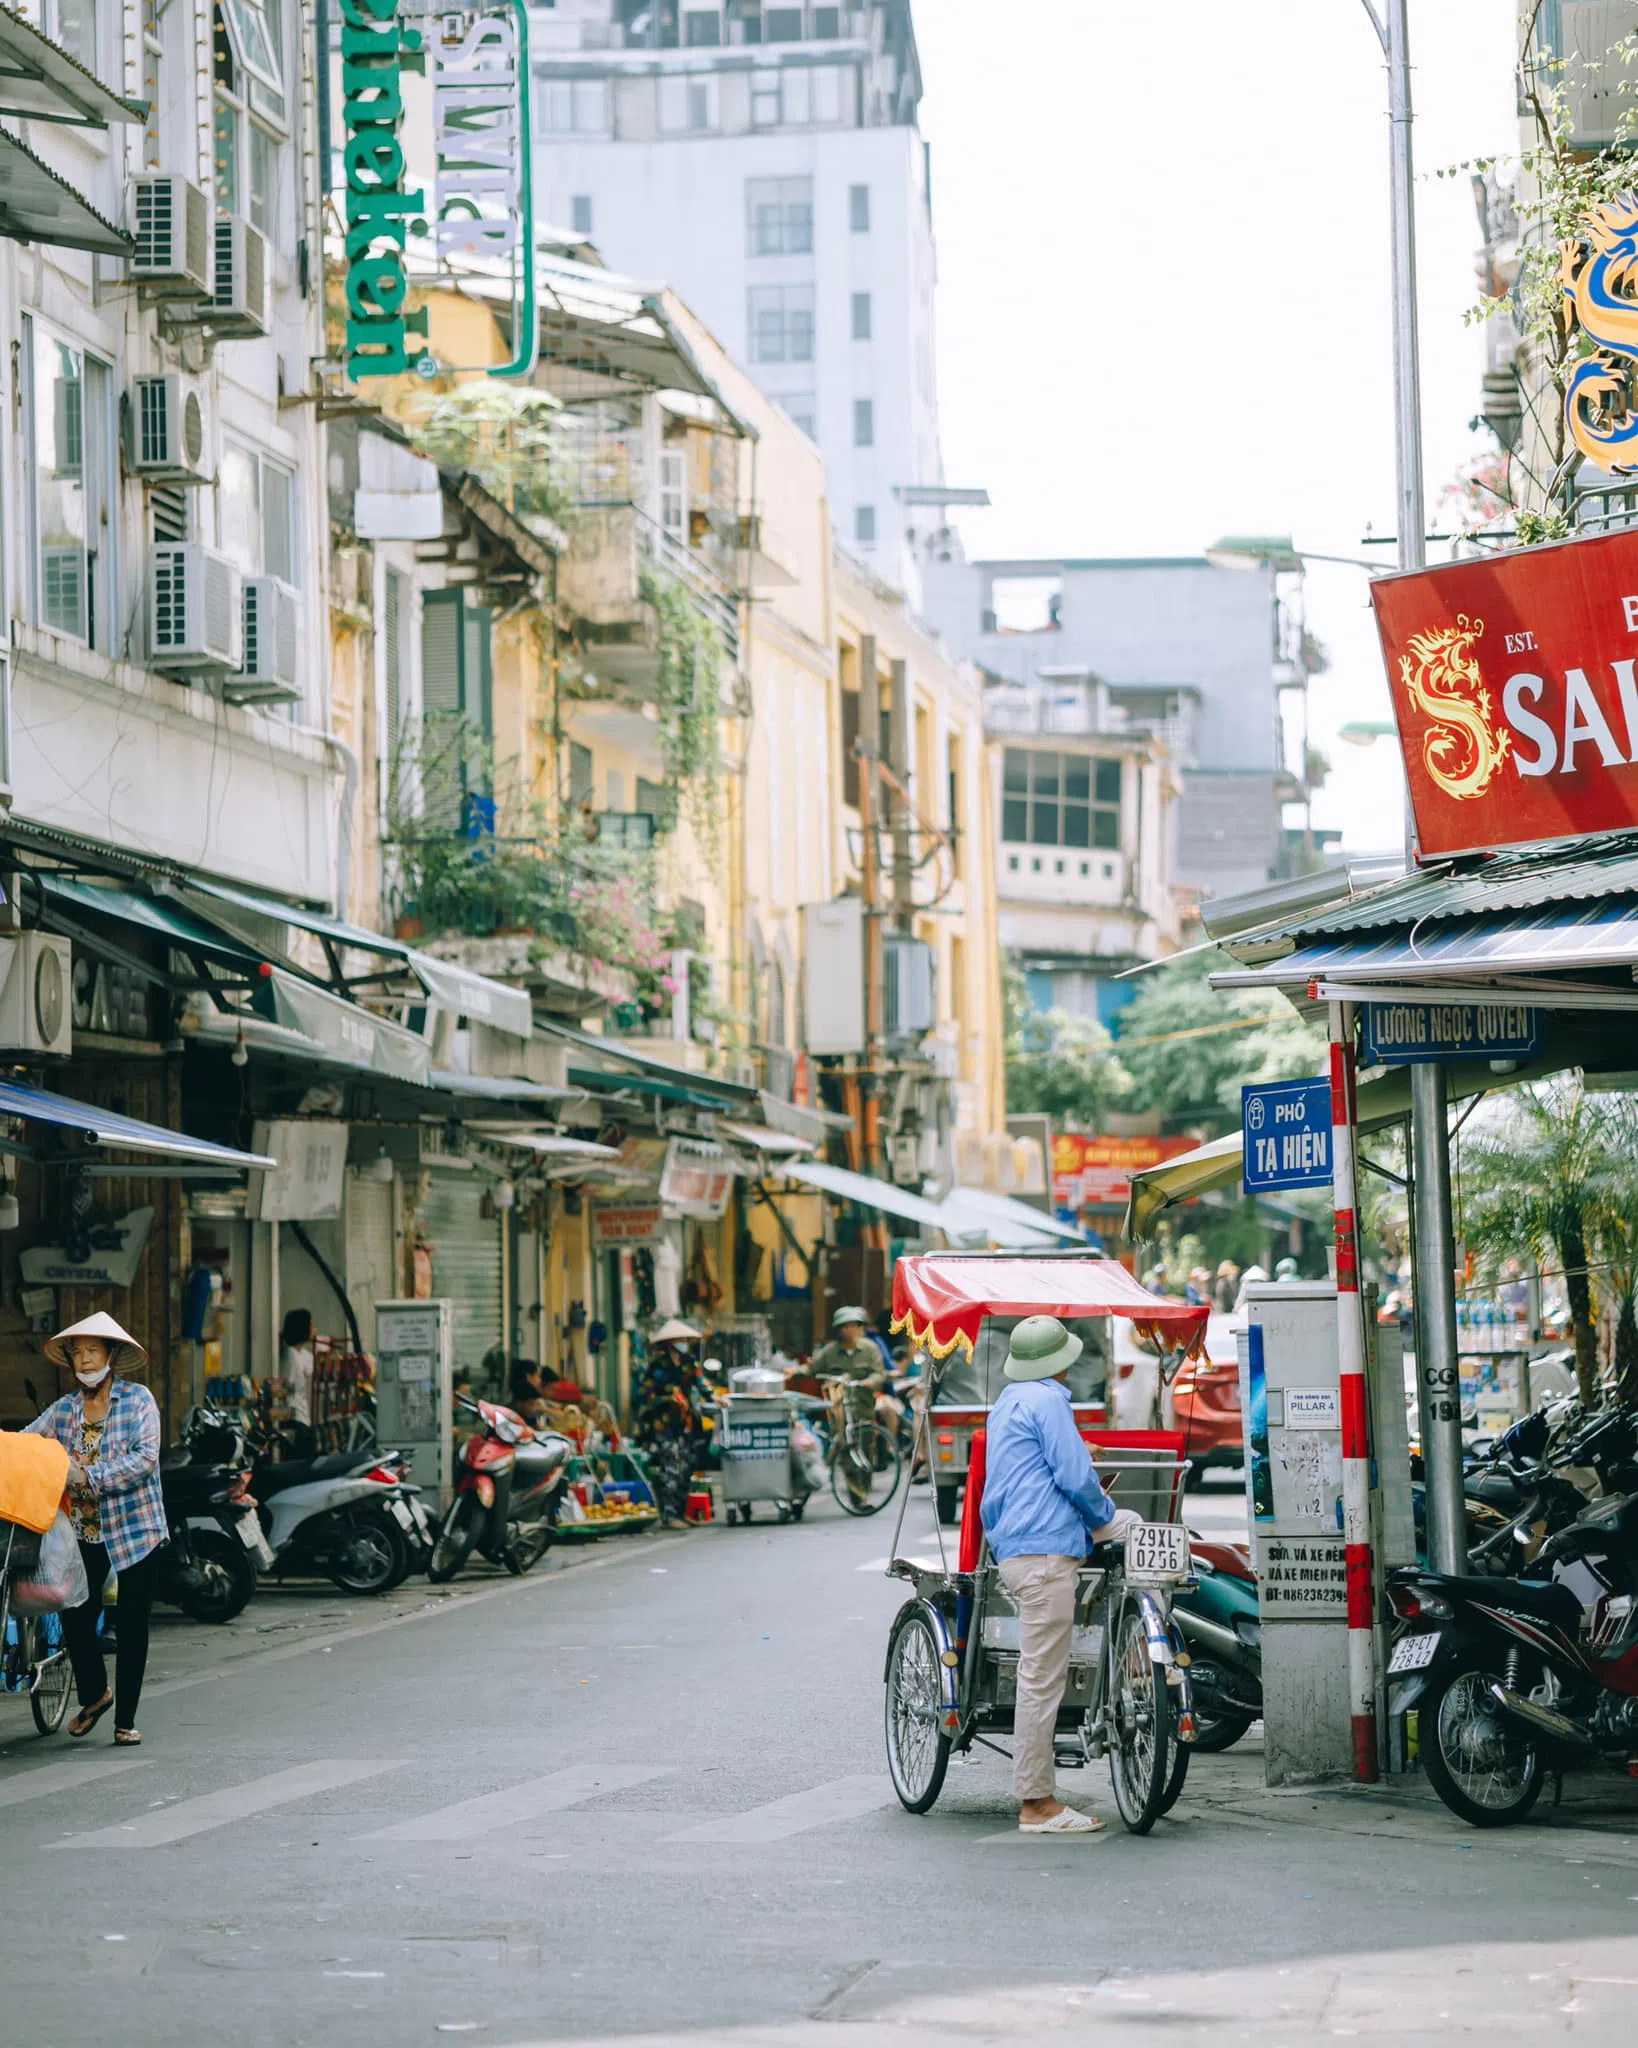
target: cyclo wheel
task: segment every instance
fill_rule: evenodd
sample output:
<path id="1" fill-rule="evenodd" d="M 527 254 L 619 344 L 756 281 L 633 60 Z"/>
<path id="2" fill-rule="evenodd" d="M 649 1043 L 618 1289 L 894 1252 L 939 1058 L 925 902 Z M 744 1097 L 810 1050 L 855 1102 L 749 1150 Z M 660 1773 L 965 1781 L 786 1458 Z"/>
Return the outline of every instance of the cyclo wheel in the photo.
<path id="1" fill-rule="evenodd" d="M 68 1708 L 72 1685 L 72 1672 L 63 1637 L 60 1617 L 53 1614 L 19 1620 L 21 1645 L 27 1667 L 32 1671 L 39 1667 L 38 1679 L 30 1693 L 31 1716 L 40 1735 L 54 1734 L 61 1726 Z"/>
<path id="2" fill-rule="evenodd" d="M 935 1803 L 945 1778 L 952 1740 L 942 1729 L 940 1650 L 927 1614 L 913 1607 L 900 1617 L 890 1643 L 887 1662 L 885 1723 L 887 1758 L 891 1780 L 902 1805 L 912 1813 L 926 1813 Z"/>
<path id="3" fill-rule="evenodd" d="M 1162 1817 L 1171 1811 L 1183 1791 L 1188 1772 L 1192 1748 L 1197 1745 L 1183 1743 L 1178 1737 L 1174 1728 L 1172 1732 L 1171 1764 L 1158 1811 Z"/>
<path id="4" fill-rule="evenodd" d="M 1111 1645 L 1110 1741 L 1109 1752 L 1112 1788 L 1123 1823 L 1132 1833 L 1147 1834 L 1163 1811 L 1169 1776 L 1171 1736 L 1171 1711 L 1161 1670 L 1151 1660 L 1143 1618 L 1135 1602 L 1125 1606 Z"/>
<path id="5" fill-rule="evenodd" d="M 845 1432 L 838 1441 L 831 1467 L 831 1487 L 838 1504 L 849 1514 L 864 1518 L 880 1512 L 896 1495 L 902 1468 L 902 1457 L 893 1438 L 877 1424 L 867 1422 Z"/>

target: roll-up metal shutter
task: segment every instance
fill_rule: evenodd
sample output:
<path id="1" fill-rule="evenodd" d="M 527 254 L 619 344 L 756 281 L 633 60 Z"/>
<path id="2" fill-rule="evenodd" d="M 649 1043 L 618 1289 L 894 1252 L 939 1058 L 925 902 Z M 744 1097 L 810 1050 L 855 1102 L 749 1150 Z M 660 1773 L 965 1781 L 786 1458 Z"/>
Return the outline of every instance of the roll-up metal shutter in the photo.
<path id="1" fill-rule="evenodd" d="M 486 1351 L 503 1342 L 503 1223 L 499 1217 L 483 1218 L 479 1204 L 487 1182 L 476 1174 L 432 1173 L 417 1217 L 420 1238 L 431 1247 L 434 1296 L 450 1298 L 454 1304 L 454 1363 L 477 1374 Z"/>

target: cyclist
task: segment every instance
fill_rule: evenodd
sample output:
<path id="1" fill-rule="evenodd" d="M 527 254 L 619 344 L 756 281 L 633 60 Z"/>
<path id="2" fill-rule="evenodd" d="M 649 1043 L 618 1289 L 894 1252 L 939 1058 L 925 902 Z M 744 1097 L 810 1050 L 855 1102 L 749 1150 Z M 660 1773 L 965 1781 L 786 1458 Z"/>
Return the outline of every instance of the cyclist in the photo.
<path id="1" fill-rule="evenodd" d="M 867 1338 L 868 1318 L 860 1306 L 843 1306 L 833 1315 L 833 1336 L 812 1359 L 810 1370 L 824 1382 L 838 1382 L 838 1399 L 847 1420 L 856 1426 L 873 1420 L 887 1380 L 879 1351 Z M 868 1499 L 870 1473 L 861 1469 L 857 1454 L 848 1453 L 839 1443 L 844 1481 L 856 1505 Z"/>

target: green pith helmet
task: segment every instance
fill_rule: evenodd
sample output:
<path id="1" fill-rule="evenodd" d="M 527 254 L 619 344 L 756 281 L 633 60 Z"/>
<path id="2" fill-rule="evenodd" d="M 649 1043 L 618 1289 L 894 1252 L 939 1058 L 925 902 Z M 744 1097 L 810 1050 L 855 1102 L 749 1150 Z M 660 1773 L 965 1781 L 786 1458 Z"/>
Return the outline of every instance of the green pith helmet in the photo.
<path id="1" fill-rule="evenodd" d="M 838 1333 L 850 1324 L 868 1328 L 868 1318 L 861 1306 L 844 1306 L 835 1311 L 832 1321 L 833 1331 Z"/>
<path id="2" fill-rule="evenodd" d="M 1068 1331 L 1057 1318 L 1047 1315 L 1036 1315 L 1024 1319 L 1014 1328 L 1004 1372 L 1009 1381 L 1031 1381 L 1052 1378 L 1069 1368 L 1080 1357 L 1083 1347 L 1082 1340 Z"/>

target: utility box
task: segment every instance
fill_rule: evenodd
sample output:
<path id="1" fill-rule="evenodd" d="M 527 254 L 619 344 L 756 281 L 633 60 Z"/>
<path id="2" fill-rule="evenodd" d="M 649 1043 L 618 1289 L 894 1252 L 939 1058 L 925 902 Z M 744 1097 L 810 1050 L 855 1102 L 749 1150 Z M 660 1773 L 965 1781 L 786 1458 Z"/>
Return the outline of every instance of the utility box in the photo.
<path id="1" fill-rule="evenodd" d="M 1330 1282 L 1253 1283 L 1246 1291 L 1247 1326 L 1238 1337 L 1247 1490 L 1261 1615 L 1266 1774 L 1269 1785 L 1296 1784 L 1352 1775 L 1353 1755 L 1349 1682 L 1340 1384 L 1336 1289 Z"/>
<path id="2" fill-rule="evenodd" d="M 803 906 L 804 940 L 803 981 L 806 1050 L 819 1056 L 864 1052 L 866 1042 L 865 969 L 865 934 L 863 904 L 858 897 L 847 897 Z"/>
<path id="3" fill-rule="evenodd" d="M 433 1501 L 440 1516 L 449 1506 L 453 1487 L 453 1406 L 452 1402 L 453 1302 L 447 1298 L 385 1300 L 376 1303 L 376 1386 L 377 1438 L 380 1448 L 413 1454 L 411 1476 Z"/>

